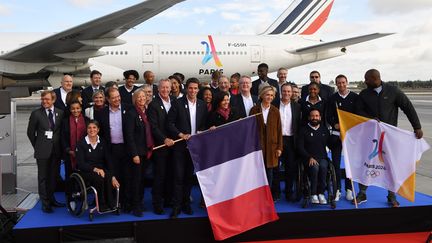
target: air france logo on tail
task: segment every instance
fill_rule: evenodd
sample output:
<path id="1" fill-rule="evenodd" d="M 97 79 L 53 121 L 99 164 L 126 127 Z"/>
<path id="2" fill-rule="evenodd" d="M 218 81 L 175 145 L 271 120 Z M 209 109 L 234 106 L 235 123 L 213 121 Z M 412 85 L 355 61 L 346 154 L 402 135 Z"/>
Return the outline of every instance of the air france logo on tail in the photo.
<path id="1" fill-rule="evenodd" d="M 205 46 L 206 49 L 205 54 L 202 60 L 202 64 L 204 65 L 213 58 L 215 63 L 217 67 L 221 67 L 223 66 L 217 54 L 217 52 L 211 35 L 208 35 L 208 38 L 209 42 L 203 41 L 201 41 L 201 44 Z"/>
<path id="2" fill-rule="evenodd" d="M 385 151 L 383 151 L 383 144 L 385 133 L 386 132 L 381 132 L 380 138 L 379 141 L 377 139 L 373 139 L 372 141 L 375 145 L 374 149 L 368 157 L 370 161 L 371 160 L 378 155 L 379 160 L 381 163 L 385 163 L 384 162 L 383 154 L 385 154 Z"/>

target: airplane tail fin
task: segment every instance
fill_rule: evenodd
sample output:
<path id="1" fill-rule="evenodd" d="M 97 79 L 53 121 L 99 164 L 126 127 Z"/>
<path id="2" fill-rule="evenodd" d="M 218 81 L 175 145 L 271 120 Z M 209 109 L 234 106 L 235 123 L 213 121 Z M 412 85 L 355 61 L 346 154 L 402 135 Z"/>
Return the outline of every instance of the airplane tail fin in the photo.
<path id="1" fill-rule="evenodd" d="M 272 35 L 287 34 L 296 35 L 294 34 L 303 35 L 309 35 L 313 34 L 324 24 L 328 17 L 332 8 L 334 0 L 294 0 L 286 10 L 278 17 L 274 23 L 267 28 L 261 35 Z"/>

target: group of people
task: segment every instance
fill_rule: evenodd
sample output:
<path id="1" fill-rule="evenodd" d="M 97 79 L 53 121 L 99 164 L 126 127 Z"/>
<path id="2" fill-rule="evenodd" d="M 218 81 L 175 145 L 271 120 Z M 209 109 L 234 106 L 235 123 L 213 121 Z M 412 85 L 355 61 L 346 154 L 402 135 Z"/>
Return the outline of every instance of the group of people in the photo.
<path id="1" fill-rule="evenodd" d="M 137 70 L 124 71 L 125 84 L 119 87 L 115 82 L 108 82 L 104 88 L 101 84 L 102 74 L 95 70 L 90 73 L 91 85 L 81 91 L 73 90 L 73 77 L 65 74 L 59 88 L 41 93 L 41 108 L 33 111 L 30 117 L 27 134 L 34 148 L 38 169 L 38 188 L 43 211 L 49 213 L 62 204 L 56 201 L 53 194 L 60 160 L 65 161 L 66 177 L 76 171 L 97 188 L 101 210 L 108 210 L 114 207 L 111 189 L 120 187 L 120 204 L 123 212 L 129 212 L 138 217 L 143 216 L 144 174 L 149 165 L 153 166 L 152 204 L 154 213 L 163 214 L 166 207 L 173 207 L 169 218 L 177 218 L 180 213 L 193 214 L 190 195 L 193 182 L 193 166 L 186 142 L 193 135 L 251 115 L 257 115 L 260 138 L 267 177 L 275 201 L 281 200 L 280 167 L 283 166 L 285 184 L 284 193 L 287 201 L 295 201 L 301 197 L 293 191 L 298 163 L 303 163 L 311 181 L 311 203 L 326 204 L 325 191 L 325 179 L 328 163 L 334 163 L 338 185 L 336 200 L 341 197 L 341 180 L 340 165 L 342 146 L 339 135 L 339 125 L 336 108 L 376 119 L 397 126 L 397 112 L 400 107 L 408 117 L 418 138 L 422 137 L 421 125 L 412 104 L 400 90 L 381 81 L 380 73 L 374 69 L 367 71 L 364 78 L 367 88 L 358 95 L 347 88 L 348 80 L 343 74 L 335 78 L 337 93 L 329 86 L 321 83 L 321 75 L 317 70 L 310 73 L 310 83 L 299 90 L 296 84 L 287 81 L 288 69 L 280 68 L 277 73 L 278 81 L 268 77 L 268 65 L 262 62 L 257 69 L 258 79 L 252 82 L 251 77 L 236 73 L 229 77 L 216 71 L 212 75 L 210 84 L 206 85 L 194 77 L 186 79 L 180 72 L 154 84 L 155 75 L 150 70 L 144 73 L 145 84 L 139 88 L 135 84 L 139 77 Z M 360 192 L 357 196 L 358 203 L 366 201 L 366 186 L 360 186 Z M 388 192 L 388 202 L 395 207 L 399 206 L 394 193 Z M 346 183 L 346 199 L 353 200 L 351 183 Z M 331 160 L 327 156 L 327 147 L 332 151 Z"/>

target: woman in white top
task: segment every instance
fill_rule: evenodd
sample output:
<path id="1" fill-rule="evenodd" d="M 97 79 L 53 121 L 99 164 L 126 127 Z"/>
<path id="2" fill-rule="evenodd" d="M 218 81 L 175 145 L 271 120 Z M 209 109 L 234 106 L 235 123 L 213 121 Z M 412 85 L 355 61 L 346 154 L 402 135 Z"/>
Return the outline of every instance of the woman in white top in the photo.
<path id="1" fill-rule="evenodd" d="M 93 102 L 93 106 L 89 107 L 85 109 L 85 116 L 92 120 L 94 119 L 94 115 L 95 111 L 102 110 L 105 105 L 105 97 L 104 92 L 103 90 L 99 90 L 95 92 L 92 97 Z"/>

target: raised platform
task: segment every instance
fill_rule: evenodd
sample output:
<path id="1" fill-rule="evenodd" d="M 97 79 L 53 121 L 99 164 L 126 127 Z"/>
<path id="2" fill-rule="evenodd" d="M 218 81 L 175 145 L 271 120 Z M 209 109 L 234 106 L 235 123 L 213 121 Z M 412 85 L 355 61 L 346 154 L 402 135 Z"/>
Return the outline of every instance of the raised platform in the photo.
<path id="1" fill-rule="evenodd" d="M 249 231 L 227 240 L 227 242 L 273 240 L 284 239 L 373 234 L 416 232 L 426 232 L 432 230 L 432 196 L 416 193 L 416 202 L 412 203 L 402 198 L 398 198 L 401 204 L 400 208 L 389 208 L 386 202 L 386 190 L 370 186 L 368 190 L 368 202 L 360 205 L 358 210 L 353 205 L 344 199 L 337 203 L 337 208 L 333 210 L 327 205 L 313 205 L 305 209 L 301 208 L 300 203 L 289 203 L 284 200 L 279 201 L 275 204 L 280 220 Z M 166 215 L 156 215 L 151 212 L 151 204 L 148 191 L 146 191 L 145 202 L 147 210 L 141 219 L 128 214 L 122 214 L 118 216 L 113 214 L 95 215 L 94 221 L 90 222 L 87 213 L 80 218 L 72 217 L 65 208 L 56 208 L 53 214 L 42 213 L 39 203 L 22 218 L 14 228 L 14 235 L 16 242 L 59 242 L 89 239 L 102 239 L 132 237 L 141 242 L 213 242 L 214 240 L 205 209 L 199 208 L 198 203 L 201 198 L 196 187 L 193 193 L 193 203 L 194 215 L 190 216 L 181 214 L 180 218 L 173 220 L 168 219 L 170 209 L 166 209 Z M 57 198 L 61 200 L 64 195 L 56 194 Z"/>

